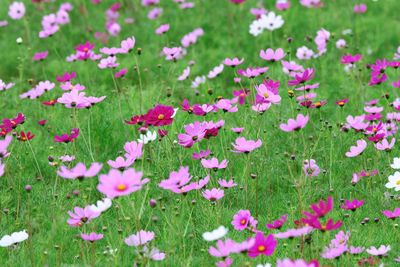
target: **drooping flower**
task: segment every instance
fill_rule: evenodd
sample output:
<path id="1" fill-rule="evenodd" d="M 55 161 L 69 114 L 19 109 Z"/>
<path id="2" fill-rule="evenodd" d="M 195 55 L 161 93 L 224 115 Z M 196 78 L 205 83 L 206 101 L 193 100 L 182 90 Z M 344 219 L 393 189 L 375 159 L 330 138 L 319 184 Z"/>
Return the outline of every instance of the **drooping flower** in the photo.
<path id="1" fill-rule="evenodd" d="M 269 229 L 280 229 L 285 223 L 287 218 L 287 214 L 286 214 L 282 216 L 278 219 L 272 222 L 274 223 L 270 224 L 266 224 L 266 227 Z"/>
<path id="2" fill-rule="evenodd" d="M 89 234 L 82 233 L 81 236 L 81 238 L 86 241 L 92 242 L 92 243 L 96 241 L 101 240 L 103 238 L 103 234 L 99 234 L 94 232 L 92 232 Z"/>
<path id="3" fill-rule="evenodd" d="M 311 160 L 304 160 L 303 166 L 303 170 L 306 176 L 311 177 L 315 177 L 319 175 L 320 173 L 320 169 L 318 165 L 317 165 L 315 160 L 313 159 L 309 159 Z"/>
<path id="4" fill-rule="evenodd" d="M 224 190 L 216 188 L 212 188 L 211 190 L 207 189 L 202 193 L 203 197 L 213 202 L 214 202 L 220 199 L 224 196 Z"/>

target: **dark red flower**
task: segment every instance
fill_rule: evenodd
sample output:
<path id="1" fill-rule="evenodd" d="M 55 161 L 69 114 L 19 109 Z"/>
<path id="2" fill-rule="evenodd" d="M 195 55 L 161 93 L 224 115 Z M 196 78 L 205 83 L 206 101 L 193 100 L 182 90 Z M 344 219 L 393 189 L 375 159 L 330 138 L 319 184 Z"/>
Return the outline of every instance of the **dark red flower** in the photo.
<path id="1" fill-rule="evenodd" d="M 170 106 L 161 105 L 157 105 L 152 110 L 151 108 L 145 116 L 145 120 L 147 125 L 160 126 L 169 125 L 173 122 L 174 108 Z"/>

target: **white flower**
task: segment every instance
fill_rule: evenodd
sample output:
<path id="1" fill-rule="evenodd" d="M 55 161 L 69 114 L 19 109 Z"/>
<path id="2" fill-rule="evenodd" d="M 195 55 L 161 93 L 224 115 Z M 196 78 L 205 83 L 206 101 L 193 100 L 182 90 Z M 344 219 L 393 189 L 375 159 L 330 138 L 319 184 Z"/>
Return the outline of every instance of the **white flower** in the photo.
<path id="1" fill-rule="evenodd" d="M 390 189 L 393 188 L 396 190 L 394 191 L 400 191 L 400 172 L 396 171 L 394 174 L 389 176 L 388 179 L 389 181 L 385 186 Z"/>
<path id="2" fill-rule="evenodd" d="M 268 30 L 271 31 L 278 29 L 282 27 L 284 23 L 284 21 L 280 15 L 277 16 L 274 12 L 270 11 L 272 12 L 268 12 L 267 15 L 262 15 L 260 19 L 259 19 L 263 28 Z"/>
<path id="3" fill-rule="evenodd" d="M 23 41 L 24 40 L 20 37 L 19 36 L 16 40 L 17 45 L 18 44 L 21 44 Z"/>
<path id="4" fill-rule="evenodd" d="M 207 241 L 212 241 L 220 239 L 226 235 L 228 231 L 228 229 L 223 226 L 221 226 L 216 229 L 210 232 L 207 232 L 203 233 L 203 239 Z"/>
<path id="5" fill-rule="evenodd" d="M 348 35 L 352 34 L 352 30 L 350 29 L 346 29 L 342 31 L 343 36 L 344 35 Z"/>
<path id="6" fill-rule="evenodd" d="M 89 206 L 91 210 L 95 212 L 99 212 L 101 213 L 105 211 L 110 208 L 112 204 L 112 200 L 108 198 L 103 198 L 105 199 L 99 200 L 95 203 L 97 204 L 93 204 Z"/>
<path id="7" fill-rule="evenodd" d="M 192 88 L 196 88 L 200 86 L 200 84 L 205 83 L 206 79 L 206 77 L 204 76 L 199 76 L 195 77 L 194 81 L 192 81 Z"/>
<path id="8" fill-rule="evenodd" d="M 307 60 L 311 58 L 314 54 L 314 52 L 312 50 L 305 46 L 303 46 L 298 48 L 296 53 L 296 57 L 301 60 Z"/>
<path id="9" fill-rule="evenodd" d="M 267 264 L 257 264 L 257 266 L 255 267 L 271 267 L 273 266 L 269 263 L 265 263 Z"/>
<path id="10" fill-rule="evenodd" d="M 140 143 L 146 144 L 153 141 L 157 139 L 157 132 L 155 131 L 151 132 L 153 131 L 147 131 L 146 135 L 140 134 L 139 139 L 137 141 Z"/>
<path id="11" fill-rule="evenodd" d="M 24 231 L 16 232 L 12 233 L 11 235 L 7 235 L 3 236 L 0 240 L 0 247 L 7 247 L 12 245 L 16 243 L 19 243 L 27 239 L 28 239 L 29 236 L 25 229 Z"/>
<path id="12" fill-rule="evenodd" d="M 253 36 L 257 36 L 262 33 L 264 29 L 262 24 L 260 20 L 255 20 L 250 24 L 250 28 L 249 33 L 253 35 Z"/>
<path id="13" fill-rule="evenodd" d="M 177 113 L 177 110 L 178 112 L 179 108 L 174 108 L 174 112 L 172 116 L 170 117 L 173 118 L 174 118 Z"/>
<path id="14" fill-rule="evenodd" d="M 396 157 L 393 159 L 393 164 L 389 165 L 392 167 L 390 168 L 396 169 L 400 169 L 400 158 Z"/>

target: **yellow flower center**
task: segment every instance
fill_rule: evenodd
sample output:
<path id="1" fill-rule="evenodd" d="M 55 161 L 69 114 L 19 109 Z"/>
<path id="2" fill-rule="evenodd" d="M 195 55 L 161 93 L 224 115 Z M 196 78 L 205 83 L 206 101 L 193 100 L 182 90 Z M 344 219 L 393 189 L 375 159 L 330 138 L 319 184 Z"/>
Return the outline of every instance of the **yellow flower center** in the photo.
<path id="1" fill-rule="evenodd" d="M 158 114 L 158 120 L 160 120 L 164 119 L 165 115 L 164 117 L 164 114 L 160 114 L 159 116 Z"/>
<path id="2" fill-rule="evenodd" d="M 267 97 L 268 99 L 269 95 L 268 93 L 264 93 L 263 95 L 266 99 Z"/>
<path id="3" fill-rule="evenodd" d="M 128 187 L 124 184 L 118 184 L 116 188 L 118 191 L 125 191 L 127 188 Z"/>
<path id="4" fill-rule="evenodd" d="M 243 225 L 246 224 L 246 220 L 244 219 L 243 218 L 240 222 L 242 226 Z"/>
<path id="5" fill-rule="evenodd" d="M 262 245 L 258 246 L 258 251 L 260 252 L 264 252 L 266 249 L 266 247 Z"/>
<path id="6" fill-rule="evenodd" d="M 400 186 L 400 179 L 396 181 L 396 185 Z"/>
<path id="7" fill-rule="evenodd" d="M 322 225 L 324 226 L 321 226 L 321 228 L 323 231 L 327 230 L 327 226 L 326 225 Z"/>

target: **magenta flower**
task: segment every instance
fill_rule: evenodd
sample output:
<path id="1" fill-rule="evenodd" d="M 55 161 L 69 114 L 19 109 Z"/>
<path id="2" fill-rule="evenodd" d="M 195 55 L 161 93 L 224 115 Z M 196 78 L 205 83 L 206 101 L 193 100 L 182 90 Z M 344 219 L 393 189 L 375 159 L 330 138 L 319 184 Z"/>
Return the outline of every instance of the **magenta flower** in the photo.
<path id="1" fill-rule="evenodd" d="M 358 208 L 364 205 L 364 200 L 359 200 L 355 199 L 351 201 L 349 200 L 345 200 L 345 203 L 340 207 L 345 210 L 350 210 L 354 211 Z"/>
<path id="2" fill-rule="evenodd" d="M 154 107 L 154 108 L 149 110 L 147 114 L 145 116 L 145 121 L 147 125 L 159 126 L 163 126 L 172 124 L 173 121 L 173 117 L 175 113 L 174 108 L 171 106 L 167 106 L 159 104 Z"/>
<path id="3" fill-rule="evenodd" d="M 45 59 L 48 55 L 48 51 L 43 51 L 45 52 L 39 52 L 34 55 L 32 59 L 34 61 L 41 61 Z"/>
<path id="4" fill-rule="evenodd" d="M 63 83 L 68 82 L 72 80 L 76 77 L 76 72 L 72 72 L 70 73 L 66 72 L 61 76 L 56 76 L 56 79 L 59 83 Z"/>
<path id="5" fill-rule="evenodd" d="M 211 190 L 208 189 L 206 190 L 202 193 L 203 197 L 213 202 L 214 202 L 220 199 L 224 196 L 224 190 L 216 188 L 212 188 Z"/>
<path id="6" fill-rule="evenodd" d="M 70 217 L 67 221 L 68 224 L 73 227 L 79 227 L 89 222 L 93 219 L 97 217 L 102 213 L 94 211 L 89 207 L 91 206 L 88 206 L 84 208 L 76 207 L 74 208 L 74 212 L 68 211 L 68 214 Z"/>
<path id="7" fill-rule="evenodd" d="M 234 148 L 233 152 L 238 153 L 249 153 L 254 150 L 262 146 L 262 142 L 259 138 L 257 141 L 251 140 L 247 140 L 243 137 L 238 137 L 235 141 L 235 143 L 232 143 L 232 144 Z"/>
<path id="8" fill-rule="evenodd" d="M 301 114 L 298 114 L 296 118 L 297 119 L 289 119 L 287 123 L 288 124 L 280 124 L 280 129 L 286 132 L 298 131 L 306 126 L 307 122 L 308 124 L 309 116 L 307 115 L 305 116 Z"/>
<path id="9" fill-rule="evenodd" d="M 143 185 L 151 181 L 147 178 L 142 180 L 143 172 L 136 172 L 136 169 L 130 168 L 122 172 L 112 169 L 108 174 L 104 175 L 104 174 L 99 176 L 99 184 L 97 188 L 101 193 L 105 194 L 108 198 L 112 199 L 119 196 L 123 196 L 128 195 L 141 189 Z"/>
<path id="10" fill-rule="evenodd" d="M 54 138 L 54 142 L 67 143 L 73 142 L 79 135 L 79 131 L 80 132 L 78 128 L 73 128 L 70 135 L 66 134 L 63 134 L 59 136 L 56 135 Z"/>
<path id="11" fill-rule="evenodd" d="M 96 241 L 101 240 L 103 238 L 103 234 L 98 234 L 94 232 L 92 232 L 89 234 L 82 233 L 81 236 L 81 238 L 86 241 L 92 242 L 92 243 Z"/>
<path id="12" fill-rule="evenodd" d="M 233 226 L 235 230 L 242 231 L 246 229 L 256 229 L 257 223 L 258 223 L 251 215 L 249 210 L 241 210 L 236 214 L 234 215 L 233 220 L 231 223 Z"/>
<path id="13" fill-rule="evenodd" d="M 9 7 L 8 15 L 9 15 L 11 19 L 15 20 L 19 20 L 24 17 L 26 9 L 25 10 L 25 5 L 21 2 L 13 2 Z M 3 6 L 4 8 L 5 3 L 2 4 L 4 4 Z"/>
<path id="14" fill-rule="evenodd" d="M 200 160 L 198 159 L 203 159 L 207 157 L 211 154 L 211 151 L 209 150 L 203 150 L 205 151 L 201 151 L 197 153 L 195 152 L 192 154 L 192 158 L 195 159 Z"/>
<path id="15" fill-rule="evenodd" d="M 142 246 L 148 243 L 153 240 L 155 236 L 154 232 L 150 231 L 140 230 L 140 231 L 136 233 L 125 238 L 125 243 L 129 246 L 136 246 L 134 247 Z"/>
<path id="16" fill-rule="evenodd" d="M 341 221 L 337 221 L 335 224 L 334 222 L 331 218 L 327 220 L 326 224 L 323 224 L 318 220 L 319 219 L 314 217 L 309 220 L 308 219 L 308 224 L 312 227 L 319 230 L 324 231 L 328 231 L 335 230 L 341 227 L 342 226 L 342 222 Z"/>
<path id="17" fill-rule="evenodd" d="M 296 79 L 288 81 L 288 86 L 294 86 L 299 84 L 303 84 L 307 81 L 311 80 L 314 77 L 315 73 L 314 69 L 310 68 L 307 68 L 303 73 L 299 74 L 295 74 L 294 78 Z"/>
<path id="18" fill-rule="evenodd" d="M 215 172 L 218 169 L 225 169 L 227 166 L 229 161 L 225 159 L 219 163 L 217 158 L 214 157 L 208 160 L 204 159 L 201 160 L 201 162 L 202 166 L 207 169 L 214 169 Z"/>
<path id="19" fill-rule="evenodd" d="M 353 64 L 361 60 L 362 59 L 362 55 L 361 54 L 357 54 L 353 56 L 354 55 L 348 54 L 343 56 L 342 56 L 341 60 L 341 64 Z"/>
<path id="20" fill-rule="evenodd" d="M 126 68 L 124 68 L 120 70 L 114 74 L 115 79 L 116 78 L 120 78 L 124 76 L 125 76 L 128 71 L 128 69 Z"/>
<path id="21" fill-rule="evenodd" d="M 226 58 L 223 63 L 224 64 L 227 66 L 234 67 L 235 67 L 243 63 L 244 61 L 244 59 L 243 58 L 239 60 L 236 56 L 235 58 L 231 59 L 230 58 Z"/>
<path id="22" fill-rule="evenodd" d="M 253 246 L 248 250 L 248 255 L 250 258 L 254 258 L 260 255 L 271 256 L 274 252 L 278 243 L 272 234 L 267 235 L 269 236 L 263 236 L 265 235 L 261 232 L 257 232 L 255 236 L 255 242 Z"/>
<path id="23" fill-rule="evenodd" d="M 348 157 L 355 157 L 363 153 L 363 152 L 367 146 L 367 145 L 366 141 L 361 139 L 362 140 L 357 140 L 357 145 L 355 146 L 351 146 L 349 151 L 344 154 Z"/>
<path id="24" fill-rule="evenodd" d="M 269 48 L 266 50 L 261 50 L 259 55 L 260 55 L 261 58 L 267 61 L 275 62 L 276 61 L 280 61 L 285 55 L 285 54 L 282 48 L 279 48 L 274 51 L 273 49 Z"/>
<path id="25" fill-rule="evenodd" d="M 314 213 L 303 212 L 306 216 L 310 217 L 314 217 L 318 218 L 323 217 L 329 213 L 332 210 L 333 206 L 333 197 L 331 196 L 329 196 L 326 201 L 322 200 L 321 199 L 318 203 L 312 204 L 311 203 L 310 208 Z"/>
<path id="26" fill-rule="evenodd" d="M 93 162 L 90 167 L 87 169 L 84 163 L 79 163 L 74 167 L 70 169 L 64 166 L 61 166 L 57 173 L 60 177 L 62 177 L 66 179 L 76 179 L 83 180 L 84 178 L 88 178 L 96 176 L 100 171 L 103 165 L 101 163 Z"/>
<path id="27" fill-rule="evenodd" d="M 385 210 L 382 212 L 384 216 L 388 218 L 388 219 L 392 219 L 394 220 L 395 218 L 400 217 L 400 208 L 395 208 L 393 211 L 393 212 L 389 210 Z"/>
<path id="28" fill-rule="evenodd" d="M 285 223 L 287 218 L 287 214 L 286 214 L 282 216 L 278 219 L 272 222 L 274 223 L 270 224 L 266 224 L 266 227 L 269 229 L 280 229 Z"/>
<path id="29" fill-rule="evenodd" d="M 311 160 L 304 160 L 303 166 L 303 170 L 306 176 L 311 177 L 315 177 L 319 175 L 320 173 L 320 169 L 318 165 L 317 165 L 315 160 L 313 159 L 309 159 Z"/>

